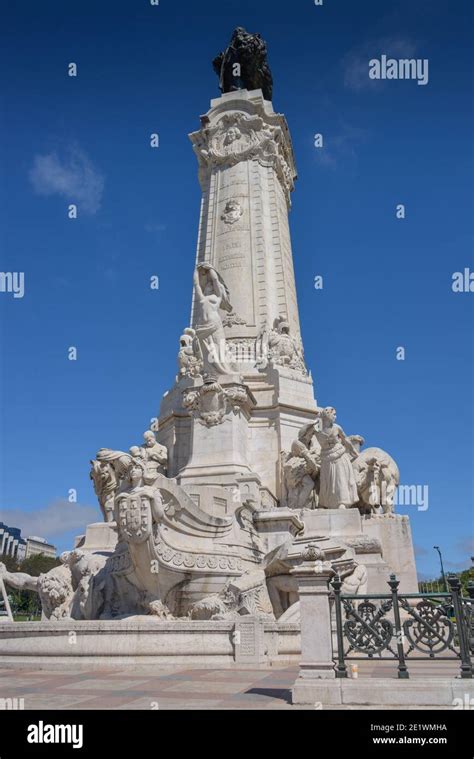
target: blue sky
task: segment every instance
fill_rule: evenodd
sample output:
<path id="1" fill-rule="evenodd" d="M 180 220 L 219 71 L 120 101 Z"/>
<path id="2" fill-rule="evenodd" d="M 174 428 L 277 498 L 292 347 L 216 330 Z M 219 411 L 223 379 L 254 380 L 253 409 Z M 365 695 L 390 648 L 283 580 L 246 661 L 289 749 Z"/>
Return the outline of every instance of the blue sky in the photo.
<path id="1" fill-rule="evenodd" d="M 267 41 L 274 80 L 274 108 L 286 114 L 291 130 L 299 173 L 290 221 L 305 354 L 320 405 L 335 405 L 343 428 L 390 452 L 399 463 L 403 484 L 429 486 L 429 508 L 398 507 L 411 516 L 421 578 L 439 571 L 433 544 L 441 545 L 448 569 L 467 568 L 473 549 L 473 293 L 452 293 L 452 272 L 473 269 L 472 11 L 470 2 L 422 0 L 335 2 L 248 0 L 161 1 L 157 8 L 142 0 L 65 3 L 9 3 L 0 49 L 2 77 L 0 220 L 1 270 L 25 272 L 25 295 L 20 300 L 1 292 L 1 519 L 30 533 L 42 534 L 63 548 L 99 515 L 89 477 L 89 461 L 100 446 L 124 449 L 139 441 L 174 378 L 179 334 L 188 325 L 200 198 L 196 162 L 188 137 L 218 91 L 210 60 L 225 46 L 236 24 L 261 33 Z M 420 87 L 415 81 L 369 81 L 367 60 L 382 55 L 429 59 L 429 84 Z M 67 219 L 67 205 L 76 200 L 80 218 Z M 159 132 L 160 148 L 151 150 L 148 135 Z M 396 219 L 395 209 L 400 202 L 406 205 L 406 219 Z M 324 134 L 324 149 L 314 148 L 314 133 Z M 78 63 L 78 77 L 66 76 L 69 62 Z M 151 292 L 148 279 L 156 273 L 161 289 Z M 314 290 L 314 276 L 324 275 L 324 290 Z M 77 346 L 78 361 L 68 361 L 68 347 Z M 397 346 L 406 347 L 406 361 L 396 361 Z M 67 502 L 69 489 L 77 489 L 77 504 Z"/>

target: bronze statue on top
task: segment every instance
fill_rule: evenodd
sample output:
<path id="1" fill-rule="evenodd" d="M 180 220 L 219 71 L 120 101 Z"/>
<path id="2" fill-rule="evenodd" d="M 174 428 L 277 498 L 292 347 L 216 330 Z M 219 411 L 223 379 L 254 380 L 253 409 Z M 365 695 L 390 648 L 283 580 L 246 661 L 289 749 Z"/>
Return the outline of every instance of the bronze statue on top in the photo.
<path id="1" fill-rule="evenodd" d="M 225 51 L 220 53 L 213 61 L 214 70 L 218 74 L 220 87 L 222 93 L 245 89 L 250 90 L 261 89 L 265 100 L 272 100 L 273 79 L 267 60 L 267 50 L 266 43 L 259 34 L 250 34 L 242 27 L 237 27 L 234 31 L 229 45 Z"/>

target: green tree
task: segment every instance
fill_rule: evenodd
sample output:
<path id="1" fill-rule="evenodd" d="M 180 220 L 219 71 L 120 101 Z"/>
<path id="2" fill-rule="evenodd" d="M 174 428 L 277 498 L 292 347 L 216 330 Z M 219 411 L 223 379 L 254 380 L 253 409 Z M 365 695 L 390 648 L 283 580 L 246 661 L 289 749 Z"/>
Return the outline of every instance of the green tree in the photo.
<path id="1" fill-rule="evenodd" d="M 19 571 L 29 574 L 33 576 L 38 576 L 47 572 L 54 567 L 61 565 L 60 559 L 49 557 L 43 554 L 37 554 L 23 560 L 20 564 Z"/>
<path id="2" fill-rule="evenodd" d="M 474 582 L 474 568 L 470 568 L 465 570 L 458 574 L 461 583 L 462 591 L 462 595 L 468 597 L 467 586 L 469 582 Z"/>
<path id="3" fill-rule="evenodd" d="M 460 572 L 452 573 L 447 573 L 446 578 L 448 581 L 448 591 L 449 589 L 449 576 L 455 576 L 460 580 L 462 595 L 468 597 L 467 588 L 468 582 L 474 582 L 474 568 L 471 567 Z M 444 583 L 441 575 L 427 581 L 423 581 L 419 583 L 419 588 L 420 592 L 427 592 L 433 587 L 433 592 L 437 592 L 438 585 L 440 592 L 444 592 Z"/>
<path id="4" fill-rule="evenodd" d="M 6 565 L 6 569 L 10 572 L 15 572 L 19 571 L 18 567 L 19 567 L 18 563 L 16 559 L 8 555 L 2 554 L 0 557 L 0 562 Z"/>

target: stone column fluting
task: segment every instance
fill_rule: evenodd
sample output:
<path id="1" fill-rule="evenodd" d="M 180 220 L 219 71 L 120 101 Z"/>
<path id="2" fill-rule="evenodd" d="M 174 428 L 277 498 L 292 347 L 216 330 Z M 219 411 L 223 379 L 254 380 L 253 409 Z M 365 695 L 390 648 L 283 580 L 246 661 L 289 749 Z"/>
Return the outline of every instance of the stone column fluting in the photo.
<path id="1" fill-rule="evenodd" d="M 284 115 L 274 112 L 272 104 L 264 100 L 262 91 L 242 91 L 228 93 L 212 101 L 210 111 L 201 118 L 201 130 L 190 135 L 199 164 L 199 175 L 203 196 L 199 229 L 196 264 L 206 263 L 214 267 L 222 276 L 231 294 L 233 311 L 225 321 L 226 336 L 243 344 L 256 339 L 264 327 L 272 328 L 276 319 L 284 318 L 288 323 L 291 335 L 300 340 L 300 330 L 288 218 L 288 214 L 296 173 L 290 135 Z M 195 327 L 194 301 L 190 326 Z"/>

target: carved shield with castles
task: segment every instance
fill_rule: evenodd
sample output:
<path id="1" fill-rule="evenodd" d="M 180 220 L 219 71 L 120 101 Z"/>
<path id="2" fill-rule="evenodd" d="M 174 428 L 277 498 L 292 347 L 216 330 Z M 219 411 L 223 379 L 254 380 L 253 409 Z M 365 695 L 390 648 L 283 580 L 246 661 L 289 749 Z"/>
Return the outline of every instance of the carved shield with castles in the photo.
<path id="1" fill-rule="evenodd" d="M 122 534 L 129 542 L 137 544 L 145 541 L 150 537 L 152 530 L 152 520 L 150 502 L 150 498 L 146 493 L 125 493 L 119 496 L 118 501 L 118 506 L 119 522 Z"/>

